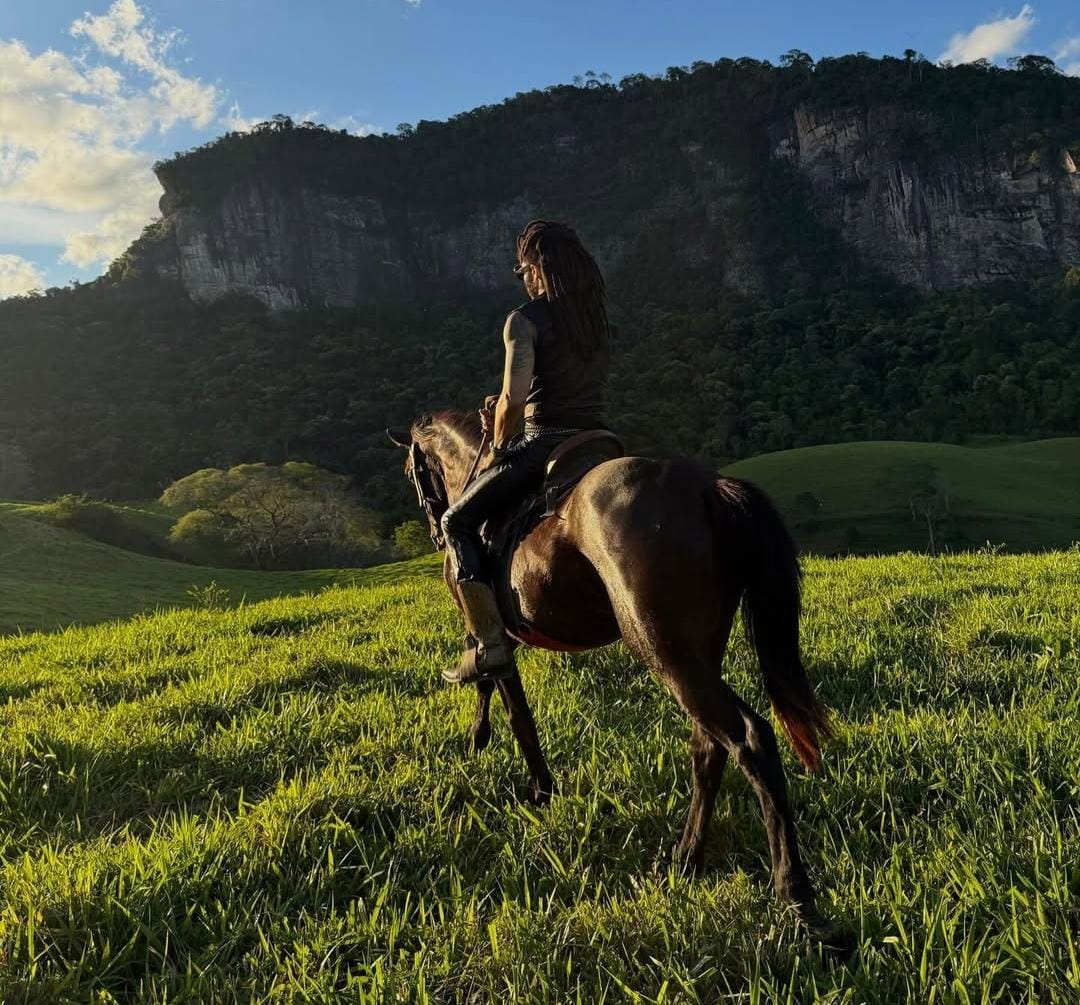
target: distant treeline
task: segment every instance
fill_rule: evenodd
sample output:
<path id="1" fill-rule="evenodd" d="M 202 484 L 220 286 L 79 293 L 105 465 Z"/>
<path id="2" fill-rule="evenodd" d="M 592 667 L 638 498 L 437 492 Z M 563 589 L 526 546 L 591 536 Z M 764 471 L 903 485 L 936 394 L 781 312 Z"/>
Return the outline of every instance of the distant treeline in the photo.
<path id="1" fill-rule="evenodd" d="M 365 504 L 395 520 L 414 515 L 399 456 L 381 430 L 434 407 L 472 408 L 499 383 L 503 309 L 483 304 L 441 304 L 413 310 L 380 308 L 269 314 L 256 302 L 233 298 L 205 308 L 191 304 L 171 283 L 91 286 L 58 295 L 5 302 L 5 351 L 0 361 L 0 429 L 26 451 L 34 465 L 38 496 L 78 490 L 115 498 L 155 497 L 173 479 L 206 466 L 226 467 L 240 460 L 304 460 L 352 476 Z M 897 438 L 958 441 L 975 432 L 1047 437 L 1080 430 L 1080 268 L 1060 277 L 1029 286 L 983 287 L 925 297 L 889 285 L 767 305 L 736 299 L 696 311 L 652 305 L 612 310 L 617 330 L 609 419 L 638 451 L 689 454 L 715 465 L 756 453 L 832 441 Z"/>

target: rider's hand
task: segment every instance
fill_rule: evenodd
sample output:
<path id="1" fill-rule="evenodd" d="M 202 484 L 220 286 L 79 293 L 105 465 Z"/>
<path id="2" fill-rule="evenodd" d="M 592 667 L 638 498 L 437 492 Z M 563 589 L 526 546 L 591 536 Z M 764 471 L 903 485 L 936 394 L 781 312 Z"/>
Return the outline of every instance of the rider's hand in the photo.
<path id="1" fill-rule="evenodd" d="M 489 432 L 493 429 L 495 409 L 499 395 L 488 395 L 485 399 L 483 408 L 479 411 L 482 429 L 485 433 Z"/>

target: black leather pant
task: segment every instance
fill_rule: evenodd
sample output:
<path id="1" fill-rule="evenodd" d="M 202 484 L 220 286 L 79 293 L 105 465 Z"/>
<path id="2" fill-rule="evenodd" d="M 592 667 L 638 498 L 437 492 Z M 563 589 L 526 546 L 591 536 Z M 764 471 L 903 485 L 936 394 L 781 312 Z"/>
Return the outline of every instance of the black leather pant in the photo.
<path id="1" fill-rule="evenodd" d="M 553 433 L 541 433 L 530 439 L 521 439 L 510 448 L 504 456 L 480 473 L 442 517 L 441 526 L 454 567 L 455 577 L 458 582 L 485 580 L 479 528 L 484 521 L 507 513 L 543 482 L 546 461 L 554 448 L 571 433 Z"/>

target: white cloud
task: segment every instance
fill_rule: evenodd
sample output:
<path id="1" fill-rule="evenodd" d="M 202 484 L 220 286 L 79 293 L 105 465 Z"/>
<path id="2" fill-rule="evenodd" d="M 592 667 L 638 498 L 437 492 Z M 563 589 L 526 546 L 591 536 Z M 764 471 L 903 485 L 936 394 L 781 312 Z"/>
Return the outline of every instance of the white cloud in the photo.
<path id="1" fill-rule="evenodd" d="M 95 228 L 99 219 L 98 214 L 65 212 L 47 208 L 0 201 L 0 233 L 4 242 L 14 245 L 39 245 L 49 247 L 63 246 L 69 235 L 77 231 L 86 231 Z"/>
<path id="2" fill-rule="evenodd" d="M 248 132 L 255 125 L 264 119 L 257 117 L 247 117 L 243 116 L 238 102 L 234 100 L 225 114 L 220 120 L 220 124 L 230 131 L 237 132 Z"/>
<path id="3" fill-rule="evenodd" d="M 361 137 L 387 132 L 384 126 L 374 123 L 362 121 L 353 115 L 346 115 L 321 124 L 335 130 L 343 129 L 354 135 Z M 272 115 L 266 115 L 249 117 L 243 115 L 238 102 L 234 101 L 224 116 L 218 121 L 230 131 L 247 132 L 259 123 L 271 119 Z M 319 123 L 320 117 L 320 109 L 312 108 L 289 116 L 295 124 L 307 121 Z"/>
<path id="4" fill-rule="evenodd" d="M 126 248 L 156 214 L 159 194 L 156 184 L 153 189 L 141 193 L 129 204 L 113 210 L 97 220 L 94 227 L 80 231 L 73 231 L 68 234 L 62 260 L 83 268 L 99 263 L 110 261 Z"/>
<path id="5" fill-rule="evenodd" d="M 1074 36 L 1061 43 L 1055 54 L 1055 58 L 1060 59 L 1068 58 L 1072 56 L 1080 56 L 1080 36 Z"/>
<path id="6" fill-rule="evenodd" d="M 101 53 L 116 58 L 149 75 L 154 80 L 148 94 L 155 105 L 159 127 L 163 132 L 180 121 L 188 121 L 199 127 L 205 127 L 212 122 L 218 101 L 217 89 L 196 79 L 186 77 L 166 62 L 169 51 L 180 35 L 176 30 L 161 35 L 150 25 L 145 23 L 145 15 L 134 0 L 115 0 L 107 13 L 96 17 L 88 14 L 74 22 L 70 29 L 72 36 L 85 36 L 91 39 Z"/>
<path id="7" fill-rule="evenodd" d="M 0 254 L 0 299 L 11 296 L 26 293 L 34 289 L 43 289 L 45 285 L 44 277 L 34 264 L 16 255 L 8 254 Z"/>
<path id="8" fill-rule="evenodd" d="M 35 55 L 19 40 L 0 41 L 0 221 L 4 241 L 44 244 L 44 238 L 25 233 L 37 220 L 53 236 L 63 230 L 64 260 L 82 266 L 106 262 L 124 249 L 154 214 L 160 189 L 150 170 L 154 156 L 147 146 L 152 137 L 183 123 L 202 129 L 214 120 L 222 97 L 215 86 L 181 73 L 168 61 L 178 33 L 157 31 L 134 0 L 115 0 L 104 15 L 85 14 L 70 26 L 72 36 L 89 41 L 91 49 L 74 58 L 51 49 Z"/>
<path id="9" fill-rule="evenodd" d="M 360 137 L 385 132 L 385 128 L 374 123 L 365 122 L 350 114 L 336 118 L 322 124 L 333 130 L 343 130 Z M 300 123 L 306 121 L 319 123 L 320 117 L 320 109 L 315 108 L 291 116 L 294 122 Z"/>
<path id="10" fill-rule="evenodd" d="M 1064 73 L 1071 76 L 1080 76 L 1080 36 L 1075 36 L 1065 40 L 1059 47 L 1054 56 Z"/>
<path id="11" fill-rule="evenodd" d="M 348 115 L 329 123 L 330 127 L 336 129 L 344 129 L 354 135 L 362 137 L 386 132 L 386 128 L 374 123 L 361 121 L 354 116 Z"/>
<path id="12" fill-rule="evenodd" d="M 981 59 L 993 60 L 1003 55 L 1015 53 L 1017 48 L 1036 22 L 1034 9 L 1026 3 L 1015 17 L 1004 17 L 980 24 L 967 33 L 959 33 L 953 36 L 948 47 L 940 56 L 940 60 L 955 63 L 966 63 Z"/>

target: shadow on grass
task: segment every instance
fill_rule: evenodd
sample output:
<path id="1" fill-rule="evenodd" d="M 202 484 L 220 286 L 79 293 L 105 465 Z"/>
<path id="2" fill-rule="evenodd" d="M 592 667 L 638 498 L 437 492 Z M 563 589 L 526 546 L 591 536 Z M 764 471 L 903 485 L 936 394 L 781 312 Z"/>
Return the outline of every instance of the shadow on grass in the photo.
<path id="1" fill-rule="evenodd" d="M 213 805 L 232 812 L 240 802 L 261 798 L 276 786 L 300 774 L 324 768 L 337 748 L 355 741 L 365 728 L 358 724 L 330 735 L 313 735 L 302 711 L 281 733 L 252 730 L 259 741 L 249 749 L 214 752 L 212 744 L 192 745 L 189 730 L 177 728 L 178 736 L 112 750 L 53 737 L 38 738 L 32 754 L 20 765 L 11 765 L 12 776 L 0 779 L 8 795 L 0 812 L 0 825 L 13 833 L 33 833 L 33 839 L 15 851 L 25 850 L 63 832 L 72 840 L 92 838 L 128 826 L 136 836 L 148 833 L 178 810 L 198 814 Z M 158 722 L 179 728 L 195 722 L 198 734 L 209 742 L 223 731 L 242 730 L 245 719 L 286 712 L 287 700 L 297 695 L 328 694 L 345 687 L 356 696 L 381 691 L 391 698 L 404 700 L 428 694 L 430 686 L 413 678 L 345 661 L 318 660 L 279 680 L 269 681 L 222 701 L 161 708 L 153 712 Z"/>

